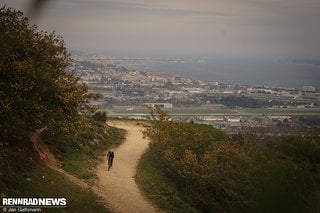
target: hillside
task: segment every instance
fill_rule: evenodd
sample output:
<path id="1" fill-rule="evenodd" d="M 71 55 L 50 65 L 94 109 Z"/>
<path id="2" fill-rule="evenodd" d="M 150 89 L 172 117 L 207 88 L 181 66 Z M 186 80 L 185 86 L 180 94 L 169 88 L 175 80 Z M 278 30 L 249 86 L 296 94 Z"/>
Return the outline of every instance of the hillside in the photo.
<path id="1" fill-rule="evenodd" d="M 158 110 L 153 111 L 153 120 L 144 133 L 151 141 L 150 147 L 141 160 L 137 176 L 137 180 L 141 188 L 158 207 L 170 212 L 180 211 L 185 212 L 318 212 L 320 200 L 320 141 L 319 132 L 311 132 L 306 135 L 269 136 L 261 134 L 245 133 L 229 136 L 220 130 L 216 129 L 211 126 L 173 121 L 163 112 Z"/>
<path id="2" fill-rule="evenodd" d="M 1 198 L 8 197 L 61 197 L 67 199 L 67 207 L 60 210 L 63 212 L 87 212 L 88 210 L 96 212 L 107 212 L 111 211 L 105 207 L 109 205 L 94 190 L 93 184 L 96 176 L 95 167 L 99 162 L 99 157 L 110 147 L 119 144 L 123 138 L 124 132 L 102 124 L 99 129 L 97 126 L 90 131 L 81 135 L 82 139 L 74 137 L 75 143 L 62 146 L 54 145 L 44 138 L 46 138 L 37 133 L 30 140 L 27 138 L 23 141 L 16 141 L 14 145 L 7 143 L 2 143 L 0 151 L 0 190 Z M 68 136 L 58 138 L 60 140 L 68 140 Z M 43 212 L 51 211 L 50 209 L 42 208 Z M 59 209 L 54 208 L 51 212 L 57 212 Z M 109 134 L 102 134 L 107 129 Z M 61 149 L 65 150 L 61 155 Z M 95 144 L 90 143 L 95 140 Z M 81 148 L 73 147 L 76 145 Z"/>

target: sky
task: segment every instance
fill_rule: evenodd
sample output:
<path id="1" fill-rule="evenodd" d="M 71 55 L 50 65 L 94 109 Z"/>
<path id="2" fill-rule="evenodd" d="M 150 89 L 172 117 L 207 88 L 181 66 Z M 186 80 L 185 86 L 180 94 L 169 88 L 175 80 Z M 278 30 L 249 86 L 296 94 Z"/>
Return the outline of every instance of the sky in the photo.
<path id="1" fill-rule="evenodd" d="M 96 53 L 104 53 L 112 55 L 121 55 L 194 56 L 205 57 L 209 56 L 234 57 L 262 57 L 287 58 L 320 59 L 320 0 L 314 0 L 182 0 L 49 0 L 37 15 L 29 11 L 30 0 L 1 0 L 1 4 L 21 10 L 31 18 L 31 22 L 50 32 L 54 31 L 64 38 L 68 49 Z"/>

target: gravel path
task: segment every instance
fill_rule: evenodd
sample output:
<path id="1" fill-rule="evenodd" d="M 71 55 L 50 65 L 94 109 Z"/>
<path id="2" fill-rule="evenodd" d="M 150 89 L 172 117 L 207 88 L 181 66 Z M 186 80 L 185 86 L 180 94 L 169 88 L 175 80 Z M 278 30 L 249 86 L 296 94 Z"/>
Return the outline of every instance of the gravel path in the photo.
<path id="1" fill-rule="evenodd" d="M 123 122 L 119 121 L 110 123 L 108 124 L 119 128 L 127 130 L 126 140 L 118 147 L 114 150 L 115 156 L 112 168 L 107 172 L 107 160 L 104 156 L 103 162 L 98 165 L 97 170 L 98 181 L 96 186 L 99 194 L 101 196 L 107 201 L 116 212 L 145 212 L 147 213 L 158 212 L 148 201 L 146 201 L 139 190 L 134 178 L 136 172 L 136 168 L 139 159 L 148 146 L 148 141 L 142 137 L 142 132 L 141 134 L 142 127 L 130 122 Z"/>

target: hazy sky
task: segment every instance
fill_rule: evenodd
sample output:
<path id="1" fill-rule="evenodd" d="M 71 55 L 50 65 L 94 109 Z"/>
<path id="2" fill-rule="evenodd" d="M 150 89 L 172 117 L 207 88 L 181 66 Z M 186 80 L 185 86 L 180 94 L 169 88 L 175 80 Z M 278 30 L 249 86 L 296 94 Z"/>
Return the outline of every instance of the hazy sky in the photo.
<path id="1" fill-rule="evenodd" d="M 63 36 L 69 49 L 125 55 L 129 54 L 146 55 L 177 55 L 240 57 L 256 57 L 254 56 L 288 58 L 292 57 L 320 59 L 320 0 L 187 0 L 51 0 L 44 7 L 37 19 L 33 18 L 32 22 L 50 32 L 54 30 L 59 34 Z M 30 1 L 26 0 L 1 0 L 3 5 L 20 9 L 26 12 Z"/>

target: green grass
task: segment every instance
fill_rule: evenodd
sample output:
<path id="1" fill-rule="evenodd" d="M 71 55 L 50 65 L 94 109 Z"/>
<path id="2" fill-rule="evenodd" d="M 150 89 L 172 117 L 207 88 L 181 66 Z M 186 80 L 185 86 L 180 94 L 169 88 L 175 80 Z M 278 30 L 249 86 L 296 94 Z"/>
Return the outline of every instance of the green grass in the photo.
<path id="1" fill-rule="evenodd" d="M 58 144 L 55 150 L 55 155 L 61 159 L 61 165 L 63 169 L 88 183 L 93 183 L 94 179 L 96 176 L 94 169 L 99 161 L 99 157 L 104 154 L 105 151 L 110 148 L 118 145 L 124 140 L 125 131 L 114 127 L 107 126 L 103 124 L 95 121 L 90 129 L 84 129 L 80 130 L 76 136 L 72 135 L 63 135 L 51 137 L 52 136 L 46 137 L 45 140 L 51 144 Z"/>
<path id="2" fill-rule="evenodd" d="M 159 208 L 168 212 L 197 212 L 193 207 L 181 198 L 179 194 L 166 178 L 161 173 L 159 169 L 160 164 L 158 166 L 156 156 L 149 148 L 141 158 L 137 169 L 136 180 L 137 183 L 147 198 Z"/>
<path id="3" fill-rule="evenodd" d="M 269 114 L 288 115 L 316 115 L 320 113 L 320 110 L 318 109 L 291 109 L 285 108 L 275 109 L 257 108 L 242 108 L 238 110 L 239 113 L 250 114 Z"/>
<path id="4" fill-rule="evenodd" d="M 24 197 L 31 198 L 36 197 L 67 198 L 67 207 L 63 208 L 42 208 L 42 212 L 77 212 L 81 213 L 92 212 L 111 212 L 102 203 L 99 197 L 90 190 L 78 186 L 71 182 L 62 174 L 46 168 L 40 168 L 19 174 L 7 173 L 0 174 L 0 197 Z"/>

